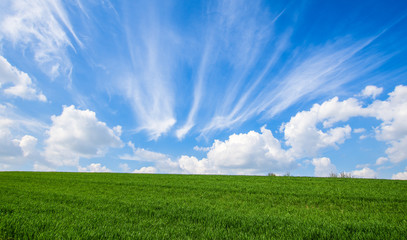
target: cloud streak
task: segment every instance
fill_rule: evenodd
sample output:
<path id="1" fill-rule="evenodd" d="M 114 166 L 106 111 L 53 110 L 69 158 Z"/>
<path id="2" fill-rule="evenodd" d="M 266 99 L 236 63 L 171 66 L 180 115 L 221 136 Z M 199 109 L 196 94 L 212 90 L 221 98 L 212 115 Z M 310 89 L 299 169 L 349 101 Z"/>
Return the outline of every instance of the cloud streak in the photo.
<path id="1" fill-rule="evenodd" d="M 127 11 L 124 12 L 124 18 L 125 34 L 127 41 L 127 46 L 130 56 L 131 66 L 125 79 L 119 83 L 119 88 L 123 91 L 130 102 L 135 116 L 138 122 L 138 130 L 145 130 L 149 134 L 149 138 L 156 140 L 163 134 L 169 131 L 176 122 L 174 111 L 174 69 L 178 60 L 174 56 L 178 55 L 175 51 L 177 38 L 176 33 L 172 31 L 171 26 L 165 25 L 167 21 L 160 13 L 158 7 L 153 3 L 146 6 L 133 3 L 131 6 L 126 6 Z M 129 9 L 140 9 L 141 13 L 135 16 Z"/>
<path id="2" fill-rule="evenodd" d="M 14 47 L 19 46 L 22 50 L 28 47 L 33 54 L 34 59 L 45 73 L 52 78 L 55 78 L 62 74 L 68 77 L 72 70 L 72 64 L 67 53 L 67 47 L 75 49 L 74 45 L 70 39 L 72 37 L 77 45 L 83 47 L 82 43 L 79 39 L 74 31 L 64 6 L 61 1 L 42 1 L 36 0 L 32 1 L 18 0 L 8 0 L 2 4 L 6 6 L 2 11 L 0 15 L 0 37 L 2 41 L 8 41 L 12 42 Z"/>

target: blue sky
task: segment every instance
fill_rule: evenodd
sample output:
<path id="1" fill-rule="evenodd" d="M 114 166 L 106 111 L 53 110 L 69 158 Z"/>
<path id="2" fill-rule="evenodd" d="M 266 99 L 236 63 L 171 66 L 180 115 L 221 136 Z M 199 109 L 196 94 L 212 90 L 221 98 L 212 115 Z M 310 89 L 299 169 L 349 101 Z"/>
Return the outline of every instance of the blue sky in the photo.
<path id="1" fill-rule="evenodd" d="M 407 23 L 407 3 L 403 1 L 129 1 L 41 1 L 7 0 L 0 3 L 0 170 L 71 171 L 94 171 L 203 174 L 248 174 L 263 175 L 269 172 L 302 176 L 327 176 L 331 173 L 347 172 L 355 177 L 407 179 Z"/>

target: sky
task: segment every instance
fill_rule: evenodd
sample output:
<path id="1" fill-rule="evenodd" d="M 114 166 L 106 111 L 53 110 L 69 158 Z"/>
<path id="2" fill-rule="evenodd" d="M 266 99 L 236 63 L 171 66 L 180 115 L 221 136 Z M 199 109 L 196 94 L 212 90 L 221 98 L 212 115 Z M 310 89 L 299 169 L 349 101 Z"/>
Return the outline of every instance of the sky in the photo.
<path id="1" fill-rule="evenodd" d="M 203 174 L 285 175 L 326 177 L 333 173 L 344 173 L 363 178 L 407 179 L 407 2 L 387 0 L 359 1 L 256 1 L 166 1 L 2 0 L 0 4 L 0 171 L 56 171 Z"/>

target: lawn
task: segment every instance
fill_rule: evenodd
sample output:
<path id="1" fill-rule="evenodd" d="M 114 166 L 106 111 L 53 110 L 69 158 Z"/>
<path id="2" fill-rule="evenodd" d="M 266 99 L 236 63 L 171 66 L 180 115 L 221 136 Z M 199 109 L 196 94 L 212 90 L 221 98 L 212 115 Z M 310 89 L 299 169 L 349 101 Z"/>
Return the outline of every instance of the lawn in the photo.
<path id="1" fill-rule="evenodd" d="M 107 173 L 51 173 L 29 172 L 0 172 L 0 239 L 189 239 L 337 239 L 407 239 L 407 181 L 368 179 L 249 176 L 133 174 Z"/>

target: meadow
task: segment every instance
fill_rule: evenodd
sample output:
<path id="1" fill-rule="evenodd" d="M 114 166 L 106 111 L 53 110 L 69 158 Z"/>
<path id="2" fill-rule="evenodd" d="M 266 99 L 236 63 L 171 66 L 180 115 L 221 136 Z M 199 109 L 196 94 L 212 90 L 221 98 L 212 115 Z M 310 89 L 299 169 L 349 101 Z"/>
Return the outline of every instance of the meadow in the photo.
<path id="1" fill-rule="evenodd" d="M 407 239 L 407 181 L 368 179 L 289 177 L 250 176 L 130 174 L 110 173 L 52 173 L 30 172 L 0 172 L 0 239 Z"/>

